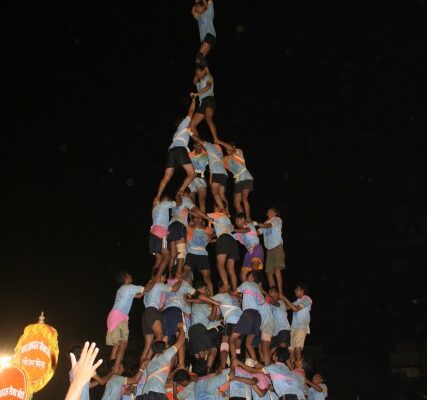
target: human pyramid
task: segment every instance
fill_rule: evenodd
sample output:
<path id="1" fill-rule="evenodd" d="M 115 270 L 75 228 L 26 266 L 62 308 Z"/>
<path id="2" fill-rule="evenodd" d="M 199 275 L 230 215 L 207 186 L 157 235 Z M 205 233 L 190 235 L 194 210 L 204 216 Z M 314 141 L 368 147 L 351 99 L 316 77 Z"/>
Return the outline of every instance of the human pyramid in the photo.
<path id="1" fill-rule="evenodd" d="M 263 224 L 252 220 L 249 195 L 253 188 L 253 178 L 247 168 L 243 152 L 232 144 L 219 139 L 213 118 L 215 109 L 214 80 L 205 59 L 216 44 L 213 1 L 197 0 L 191 10 L 199 26 L 201 45 L 197 54 L 194 82 L 198 91 L 190 94 L 192 101 L 187 115 L 178 126 L 169 148 L 165 171 L 154 200 L 149 242 L 150 253 L 156 256 L 151 280 L 144 287 L 133 284 L 132 276 L 125 271 L 118 272 L 117 279 L 120 286 L 107 321 L 107 345 L 112 346 L 107 375 L 94 375 L 93 381 L 107 386 L 102 400 L 138 399 L 147 400 L 184 399 L 210 400 L 227 398 L 236 400 L 255 399 L 317 400 L 327 398 L 327 389 L 321 374 L 315 374 L 311 380 L 306 379 L 302 352 L 309 327 L 312 301 L 305 284 L 298 284 L 295 290 L 296 301 L 292 302 L 284 295 L 282 275 L 285 263 L 282 234 L 282 222 L 278 208 L 272 207 L 267 212 L 267 219 Z M 134 298 L 143 298 L 145 309 L 141 317 L 144 343 L 139 369 L 133 376 L 123 377 L 123 362 L 128 340 L 128 317 Z M 177 167 L 185 169 L 186 176 L 173 201 L 163 194 Z M 227 169 L 234 177 L 234 206 L 236 214 L 232 224 L 226 195 Z M 215 295 L 207 246 L 216 241 L 216 266 L 220 279 Z M 206 214 L 207 180 L 207 165 L 210 171 L 209 184 L 214 202 L 214 211 Z M 214 142 L 201 139 L 196 128 L 205 119 Z M 238 241 L 247 249 L 238 279 L 235 270 L 239 258 Z M 269 289 L 263 288 L 264 250 L 259 238 L 262 234 L 266 251 L 265 268 Z M 89 382 L 84 389 L 81 399 L 89 399 Z M 287 310 L 293 311 L 292 323 L 288 323 Z M 194 150 L 187 149 L 191 138 Z M 73 348 L 72 353 L 79 354 L 79 348 Z M 193 283 L 195 275 L 201 277 Z"/>

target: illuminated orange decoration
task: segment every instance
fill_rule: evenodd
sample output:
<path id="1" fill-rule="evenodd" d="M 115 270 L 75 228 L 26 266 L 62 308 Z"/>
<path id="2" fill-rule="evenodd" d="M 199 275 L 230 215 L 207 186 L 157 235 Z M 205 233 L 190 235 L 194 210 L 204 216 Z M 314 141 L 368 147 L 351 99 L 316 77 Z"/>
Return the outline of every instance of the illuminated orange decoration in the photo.
<path id="1" fill-rule="evenodd" d="M 25 370 L 29 378 L 29 382 L 32 392 L 36 392 L 40 390 L 47 384 L 54 374 L 57 364 L 59 352 L 58 343 L 58 335 L 55 329 L 44 322 L 45 318 L 43 312 L 39 318 L 39 323 L 28 325 L 25 329 L 15 349 L 15 355 L 14 359 L 15 363 Z"/>
<path id="2" fill-rule="evenodd" d="M 25 371 L 17 366 L 8 366 L 0 369 L 0 400 L 27 400 L 31 398 L 31 394 L 29 391 L 28 383 L 28 379 Z"/>

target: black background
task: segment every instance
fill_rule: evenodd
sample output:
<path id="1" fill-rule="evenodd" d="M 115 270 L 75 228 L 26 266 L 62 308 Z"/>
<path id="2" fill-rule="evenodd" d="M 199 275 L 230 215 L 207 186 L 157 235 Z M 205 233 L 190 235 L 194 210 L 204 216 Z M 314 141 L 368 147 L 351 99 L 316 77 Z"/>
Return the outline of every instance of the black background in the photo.
<path id="1" fill-rule="evenodd" d="M 388 356 L 395 342 L 425 340 L 425 283 L 421 271 L 425 255 L 423 241 L 427 228 L 425 201 L 422 195 L 425 174 L 426 98 L 425 16 L 427 6 L 424 1 L 364 2 L 340 1 L 216 1 L 217 47 L 207 59 L 215 79 L 217 106 L 215 118 L 220 137 L 237 142 L 244 150 L 248 165 L 255 178 L 255 191 L 251 198 L 254 218 L 262 221 L 270 204 L 278 205 L 284 214 L 286 259 L 285 290 L 291 298 L 294 284 L 300 279 L 308 282 L 314 302 L 309 344 L 322 346 L 321 370 L 327 375 L 331 399 L 400 398 L 390 371 Z M 11 352 L 25 325 L 36 321 L 41 309 L 59 333 L 61 355 L 59 368 L 54 378 L 34 399 L 60 399 L 66 391 L 69 365 L 65 355 L 70 343 L 91 339 L 104 346 L 106 317 L 115 296 L 114 271 L 124 268 L 132 272 L 137 283 L 145 282 L 152 266 L 147 242 L 151 207 L 176 121 L 185 115 L 193 75 L 194 57 L 199 44 L 197 25 L 190 14 L 191 0 L 150 2 L 38 2 L 32 5 L 9 1 L 3 3 L 3 99 L 3 200 L 4 236 L 1 254 L 0 351 Z M 140 346 L 139 314 L 142 302 L 136 301 L 131 314 L 131 348 Z M 178 174 L 168 189 L 172 194 L 183 174 Z"/>

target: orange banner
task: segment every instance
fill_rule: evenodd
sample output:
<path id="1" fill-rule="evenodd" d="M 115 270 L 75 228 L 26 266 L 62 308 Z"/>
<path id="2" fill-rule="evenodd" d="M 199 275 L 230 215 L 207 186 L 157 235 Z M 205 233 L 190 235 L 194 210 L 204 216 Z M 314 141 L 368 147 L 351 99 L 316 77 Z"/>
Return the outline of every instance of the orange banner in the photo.
<path id="1" fill-rule="evenodd" d="M 25 371 L 15 366 L 12 366 L 0 369 L 0 400 L 26 400 L 30 398 L 31 393 L 28 392 L 29 388 L 28 389 L 27 378 Z"/>

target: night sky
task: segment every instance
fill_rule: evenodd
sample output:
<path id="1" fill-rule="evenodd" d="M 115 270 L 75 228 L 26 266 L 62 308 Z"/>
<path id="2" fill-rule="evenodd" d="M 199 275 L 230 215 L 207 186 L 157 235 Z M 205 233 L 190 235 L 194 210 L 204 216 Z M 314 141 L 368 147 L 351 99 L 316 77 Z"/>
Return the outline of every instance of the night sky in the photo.
<path id="1" fill-rule="evenodd" d="M 427 115 L 425 1 L 364 2 L 216 0 L 217 47 L 207 59 L 215 80 L 217 107 L 215 117 L 220 138 L 234 141 L 244 150 L 248 167 L 255 178 L 255 191 L 251 196 L 254 220 L 263 221 L 268 207 L 276 204 L 283 212 L 287 261 L 284 289 L 292 300 L 294 283 L 303 279 L 309 285 L 314 303 L 309 345 L 322 346 L 322 358 L 315 366 L 325 372 L 331 399 L 397 399 L 388 358 L 395 342 L 426 340 L 426 293 L 422 270 L 425 259 L 426 211 L 423 190 L 426 172 L 425 153 Z M 104 350 L 106 316 L 113 303 L 116 287 L 113 273 L 124 268 L 133 274 L 137 283 L 146 283 L 153 262 L 148 252 L 148 232 L 151 221 L 151 207 L 177 120 L 185 116 L 192 85 L 194 58 L 199 45 L 198 28 L 190 13 L 192 0 L 180 1 L 98 2 L 72 1 L 27 3 L 8 1 L 3 4 L 3 61 L 3 146 L 2 235 L 0 298 L 0 351 L 11 351 L 26 325 L 36 321 L 41 309 L 59 333 L 61 357 L 55 378 L 34 399 L 61 399 L 66 391 L 69 365 L 65 353 L 70 344 L 88 339 L 97 341 Z M 142 301 L 135 301 L 131 317 L 131 350 L 141 345 L 140 318 Z M 173 195 L 183 175 L 178 173 L 167 189 Z M 209 139 L 204 123 L 200 135 Z"/>

